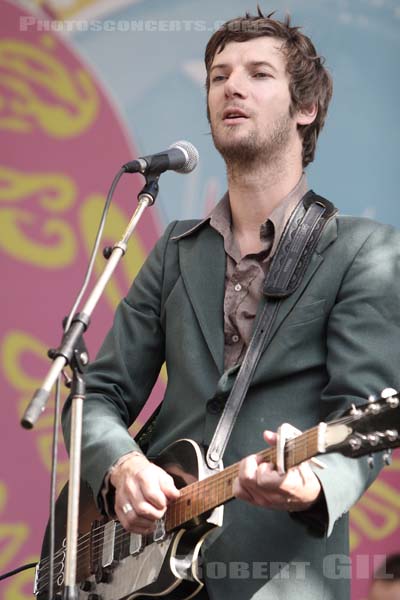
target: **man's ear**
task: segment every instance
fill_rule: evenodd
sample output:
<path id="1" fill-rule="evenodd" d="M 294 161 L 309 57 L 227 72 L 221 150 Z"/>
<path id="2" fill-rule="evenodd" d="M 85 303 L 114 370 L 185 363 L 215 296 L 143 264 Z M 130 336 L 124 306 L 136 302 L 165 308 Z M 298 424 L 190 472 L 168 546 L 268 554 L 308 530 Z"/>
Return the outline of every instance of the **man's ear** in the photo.
<path id="1" fill-rule="evenodd" d="M 297 112 L 296 119 L 298 125 L 307 125 L 313 122 L 317 115 L 318 111 L 318 107 L 317 102 L 309 106 L 301 108 Z"/>

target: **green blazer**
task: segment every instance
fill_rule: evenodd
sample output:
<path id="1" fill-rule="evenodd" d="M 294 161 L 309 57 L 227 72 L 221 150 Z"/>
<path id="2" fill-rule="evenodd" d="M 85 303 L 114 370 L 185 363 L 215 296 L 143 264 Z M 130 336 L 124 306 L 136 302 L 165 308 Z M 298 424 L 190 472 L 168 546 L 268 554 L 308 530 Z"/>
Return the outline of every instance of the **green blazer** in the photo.
<path id="1" fill-rule="evenodd" d="M 273 339 L 263 354 L 225 452 L 225 466 L 263 448 L 262 430 L 275 429 L 286 420 L 303 431 L 388 387 L 399 387 L 400 359 L 400 235 L 393 228 L 364 219 L 340 216 L 328 222 L 299 289 L 282 303 L 274 326 Z M 222 237 L 206 221 L 200 223 L 172 222 L 152 251 L 128 293 L 118 307 L 112 328 L 87 374 L 87 396 L 84 406 L 82 474 L 98 497 L 105 475 L 114 461 L 137 446 L 127 431 L 143 406 L 165 360 L 168 372 L 168 384 L 148 454 L 155 455 L 174 440 L 187 437 L 208 444 L 221 414 L 209 405 L 223 371 L 223 313 L 225 260 Z M 350 577 L 347 512 L 373 480 L 379 469 L 369 469 L 365 459 L 351 460 L 334 453 L 323 458 L 328 468 L 316 471 L 324 490 L 326 515 L 272 511 L 237 500 L 225 506 L 224 525 L 208 538 L 203 556 L 209 598 L 221 600 L 228 593 L 230 600 L 263 599 L 344 600 L 349 597 Z M 67 445 L 71 405 L 66 404 L 63 420 Z"/>

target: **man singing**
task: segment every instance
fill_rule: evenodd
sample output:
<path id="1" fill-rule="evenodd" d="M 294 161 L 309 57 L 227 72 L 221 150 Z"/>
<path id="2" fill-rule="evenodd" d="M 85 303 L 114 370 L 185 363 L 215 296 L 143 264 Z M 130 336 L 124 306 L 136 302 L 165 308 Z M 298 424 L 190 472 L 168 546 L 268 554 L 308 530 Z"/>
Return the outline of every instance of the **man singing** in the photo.
<path id="1" fill-rule="evenodd" d="M 332 92 L 331 78 L 310 39 L 287 19 L 283 22 L 259 13 L 233 19 L 213 34 L 204 53 L 207 73 L 207 109 L 214 144 L 226 162 L 228 190 L 204 221 L 172 222 L 154 248 L 116 312 L 114 324 L 86 375 L 87 395 L 84 407 L 82 475 L 89 483 L 101 510 L 118 519 L 125 530 L 150 537 L 169 507 L 180 495 L 179 482 L 151 460 L 176 439 L 189 438 L 203 447 L 209 446 L 227 398 L 215 397 L 218 382 L 233 380 L 251 339 L 261 309 L 265 303 L 264 284 L 292 214 L 310 194 L 305 169 L 313 160 L 318 136 L 323 126 Z M 398 387 L 400 358 L 400 236 L 393 228 L 365 219 L 333 215 L 326 224 L 296 290 L 280 302 L 269 342 L 264 349 L 230 436 L 223 459 L 225 467 L 241 461 L 232 491 L 237 498 L 225 505 L 222 526 L 214 528 L 201 547 L 198 563 L 205 584 L 196 598 L 243 600 L 348 600 L 351 570 L 342 569 L 349 555 L 348 512 L 377 474 L 364 458 L 355 460 L 334 453 L 322 457 L 322 466 L 308 460 L 283 472 L 255 455 L 268 444 L 275 445 L 277 428 L 285 421 L 303 431 L 339 415 L 387 387 Z M 164 361 L 168 372 L 168 384 L 146 455 L 127 431 L 146 402 Z M 69 440 L 70 402 L 64 411 L 64 430 Z M 181 598 L 178 587 L 166 590 L 165 598 Z M 337 201 L 346 201 L 346 186 Z"/>

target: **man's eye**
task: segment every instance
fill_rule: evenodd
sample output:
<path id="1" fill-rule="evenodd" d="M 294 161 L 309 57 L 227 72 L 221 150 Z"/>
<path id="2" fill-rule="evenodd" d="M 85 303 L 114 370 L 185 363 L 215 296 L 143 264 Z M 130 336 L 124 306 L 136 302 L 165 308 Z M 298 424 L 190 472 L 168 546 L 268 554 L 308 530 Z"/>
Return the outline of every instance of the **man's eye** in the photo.
<path id="1" fill-rule="evenodd" d="M 212 82 L 216 82 L 223 81 L 226 77 L 223 75 L 217 75 L 212 78 Z"/>
<path id="2" fill-rule="evenodd" d="M 255 73 L 254 73 L 253 77 L 262 79 L 264 78 L 268 78 L 269 76 L 269 74 L 264 72 L 257 72 Z"/>

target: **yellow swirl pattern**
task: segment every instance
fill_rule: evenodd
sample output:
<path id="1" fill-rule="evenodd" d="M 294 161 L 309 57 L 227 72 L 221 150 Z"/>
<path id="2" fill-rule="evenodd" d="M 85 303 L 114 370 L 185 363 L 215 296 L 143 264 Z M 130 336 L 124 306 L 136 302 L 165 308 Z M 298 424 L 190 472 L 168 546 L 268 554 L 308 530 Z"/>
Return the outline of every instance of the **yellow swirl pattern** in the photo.
<path id="1" fill-rule="evenodd" d="M 134 234 L 129 241 L 128 250 L 122 259 L 117 270 L 121 268 L 124 275 L 125 286 L 123 288 L 118 282 L 118 278 L 115 273 L 105 289 L 105 296 L 112 310 L 114 311 L 139 271 L 146 257 L 146 252 L 138 236 Z M 88 255 L 94 243 L 95 231 L 92 224 L 99 222 L 105 199 L 100 195 L 90 195 L 80 207 L 79 217 L 82 240 L 86 242 Z M 115 205 L 111 205 L 107 222 L 104 231 L 105 242 L 102 247 L 108 244 L 112 246 L 121 239 L 127 225 L 126 215 Z M 95 267 L 98 276 L 104 271 L 104 259 L 101 255 L 96 258 Z M 130 430 L 133 436 L 141 428 L 141 421 L 136 421 Z M 161 379 L 165 384 L 167 380 L 167 372 L 164 364 L 160 374 Z"/>
<path id="2" fill-rule="evenodd" d="M 133 280 L 144 261 L 146 254 L 138 236 L 133 235 L 129 242 L 128 251 L 122 259 L 116 272 L 117 273 L 122 270 L 126 284 L 123 288 L 117 281 L 115 275 L 106 287 L 105 296 L 113 311 L 121 299 L 126 293 L 128 287 Z M 105 200 L 103 196 L 93 194 L 86 199 L 84 203 L 80 206 L 79 218 L 81 233 L 81 238 L 86 244 L 88 255 L 93 245 L 96 231 L 92 223 L 99 223 Z M 122 237 L 127 225 L 127 219 L 125 214 L 115 205 L 111 205 L 104 231 L 104 246 L 108 244 L 112 246 Z M 105 259 L 101 255 L 96 258 L 95 268 L 97 275 L 101 274 L 104 268 Z"/>
<path id="3" fill-rule="evenodd" d="M 96 88 L 88 73 L 80 67 L 72 71 L 60 60 L 55 57 L 54 51 L 48 43 L 48 35 L 41 38 L 43 48 L 11 38 L 0 39 L 0 129 L 23 133 L 28 133 L 38 128 L 49 136 L 62 139 L 71 138 L 81 134 L 90 127 L 95 120 L 99 110 L 99 100 Z"/>
<path id="4" fill-rule="evenodd" d="M 39 359 L 43 359 L 47 353 L 47 349 L 44 344 L 32 336 L 22 331 L 10 331 L 4 338 L 1 350 L 1 360 L 6 378 L 11 386 L 19 393 L 18 408 L 18 416 L 21 418 L 30 400 L 35 389 L 39 387 L 42 382 L 42 377 L 32 377 L 23 367 L 23 354 L 30 354 Z M 51 397 L 45 412 L 36 424 L 34 431 L 36 446 L 43 465 L 49 472 L 50 468 L 54 401 Z M 57 473 L 59 478 L 58 490 L 64 485 L 67 478 L 68 463 L 61 435 L 59 445 L 59 456 L 66 457 L 59 461 Z M 66 393 L 64 390 L 64 398 Z"/>
<path id="5" fill-rule="evenodd" d="M 19 551 L 29 535 L 29 527 L 24 523 L 19 522 L 17 523 L 0 523 L 0 545 L 1 549 L 0 554 L 0 569 L 3 569 Z M 0 500 L 1 512 L 3 512 L 7 503 L 7 489 L 6 484 L 2 481 L 0 481 Z"/>
<path id="6" fill-rule="evenodd" d="M 351 520 L 350 539 L 350 547 L 353 552 L 363 541 L 367 540 L 368 542 L 381 540 L 394 534 L 400 526 L 400 497 L 397 488 L 379 478 L 373 484 L 350 511 Z M 400 459 L 395 458 L 387 471 L 400 471 Z"/>
<path id="7" fill-rule="evenodd" d="M 50 3 L 52 11 L 58 19 L 66 19 L 70 17 L 77 16 L 79 17 L 79 13 L 84 9 L 94 5 L 94 10 L 96 10 L 95 6 L 98 0 L 69 0 L 69 2 L 58 2 L 53 0 Z"/>
<path id="8" fill-rule="evenodd" d="M 30 569 L 20 573 L 10 579 L 8 585 L 5 586 L 3 600 L 31 600 L 35 597 L 32 594 L 34 579 L 34 570 Z M 39 558 L 37 555 L 28 555 L 23 560 L 24 563 L 38 562 Z"/>
<path id="9" fill-rule="evenodd" d="M 44 173 L 34 173 L 30 174 L 10 168 L 0 166 L 0 217 L 1 227 L 0 246 L 3 250 L 14 258 L 44 268 L 60 268 L 70 264 L 74 261 L 76 254 L 76 237 L 70 224 L 62 217 L 49 216 L 49 213 L 63 213 L 73 205 L 76 197 L 76 187 L 73 181 L 64 174 Z M 39 212 L 33 208 L 13 207 L 17 202 L 27 204 L 34 197 L 44 212 L 44 217 L 39 216 Z M 29 230 L 34 227 L 38 229 L 38 224 L 43 241 L 36 240 L 28 234 Z"/>

